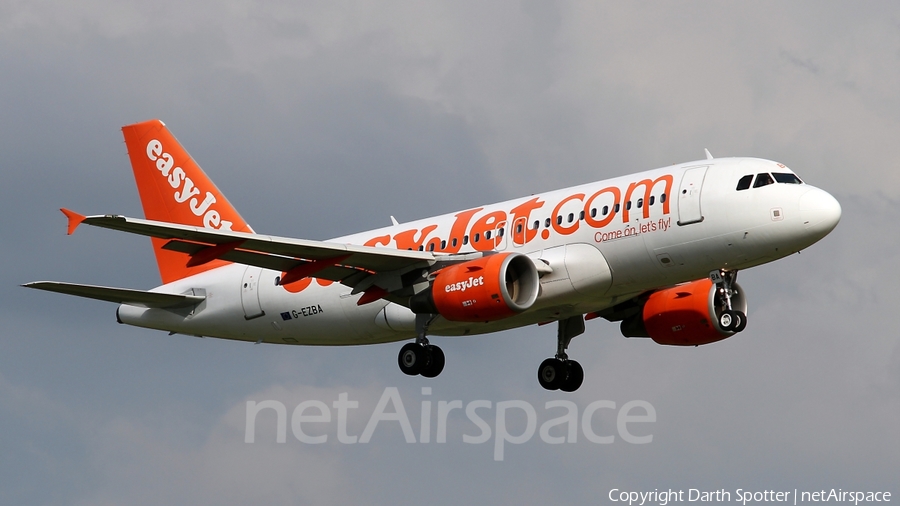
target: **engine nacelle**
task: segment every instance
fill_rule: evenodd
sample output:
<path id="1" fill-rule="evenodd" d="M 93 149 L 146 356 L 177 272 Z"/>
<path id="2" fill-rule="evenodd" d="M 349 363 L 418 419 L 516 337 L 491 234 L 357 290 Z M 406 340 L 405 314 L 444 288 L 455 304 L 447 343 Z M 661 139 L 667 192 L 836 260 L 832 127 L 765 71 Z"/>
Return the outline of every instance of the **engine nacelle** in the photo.
<path id="1" fill-rule="evenodd" d="M 743 328 L 735 330 L 723 328 L 721 318 L 726 309 L 723 297 L 717 292 L 723 288 L 717 286 L 709 279 L 702 279 L 652 293 L 646 301 L 640 313 L 623 321 L 621 326 L 622 332 L 626 337 L 649 337 L 659 344 L 685 346 L 692 346 L 711 343 L 730 337 Z M 732 286 L 731 302 L 733 311 L 739 311 L 746 319 L 747 304 L 740 286 L 735 283 Z"/>
<path id="2" fill-rule="evenodd" d="M 410 299 L 410 307 L 413 312 L 439 314 L 449 321 L 470 322 L 487 322 L 507 318 L 530 308 L 537 298 L 539 290 L 539 275 L 531 259 L 519 253 L 499 253 L 447 267 L 438 272 L 431 286 Z"/>

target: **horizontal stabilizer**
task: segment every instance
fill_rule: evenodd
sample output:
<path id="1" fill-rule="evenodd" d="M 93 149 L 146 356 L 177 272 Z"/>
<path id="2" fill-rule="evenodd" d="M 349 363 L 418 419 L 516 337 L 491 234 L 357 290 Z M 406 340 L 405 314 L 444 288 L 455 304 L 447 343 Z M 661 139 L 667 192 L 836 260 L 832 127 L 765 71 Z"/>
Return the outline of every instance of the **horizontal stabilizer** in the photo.
<path id="1" fill-rule="evenodd" d="M 40 281 L 28 283 L 21 286 L 111 302 L 149 308 L 172 308 L 192 306 L 198 304 L 204 300 L 205 296 L 171 294 L 137 290 L 88 285 L 59 282 Z"/>

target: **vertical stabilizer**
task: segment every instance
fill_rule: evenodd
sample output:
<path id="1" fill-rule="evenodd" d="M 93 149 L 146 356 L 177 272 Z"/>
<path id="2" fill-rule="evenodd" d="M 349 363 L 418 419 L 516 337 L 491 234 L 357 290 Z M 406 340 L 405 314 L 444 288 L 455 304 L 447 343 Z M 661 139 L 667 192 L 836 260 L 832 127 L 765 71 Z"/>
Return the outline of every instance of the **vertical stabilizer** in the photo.
<path id="1" fill-rule="evenodd" d="M 122 127 L 124 137 L 146 219 L 215 229 L 252 232 L 251 228 L 164 125 L 162 121 L 156 119 Z M 228 262 L 217 260 L 193 267 L 187 267 L 189 257 L 182 253 L 161 249 L 167 240 L 152 238 L 154 250 L 163 284 L 224 265 Z"/>

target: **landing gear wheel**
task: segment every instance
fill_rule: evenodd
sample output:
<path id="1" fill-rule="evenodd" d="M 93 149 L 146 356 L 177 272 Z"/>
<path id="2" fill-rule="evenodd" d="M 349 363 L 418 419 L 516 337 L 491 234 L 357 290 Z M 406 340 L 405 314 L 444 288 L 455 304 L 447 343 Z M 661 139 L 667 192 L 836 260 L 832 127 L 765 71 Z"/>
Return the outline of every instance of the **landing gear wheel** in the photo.
<path id="1" fill-rule="evenodd" d="M 725 310 L 719 317 L 719 324 L 722 329 L 727 332 L 734 332 L 734 330 L 739 323 L 739 320 L 734 311 L 730 310 Z"/>
<path id="2" fill-rule="evenodd" d="M 584 378 L 584 371 L 581 365 L 576 361 L 572 360 L 568 360 L 564 363 L 566 364 L 567 376 L 564 382 L 560 385 L 559 390 L 566 392 L 574 392 L 582 385 Z"/>
<path id="3" fill-rule="evenodd" d="M 425 347 L 416 343 L 408 343 L 402 347 L 398 357 L 398 363 L 401 371 L 410 376 L 418 375 L 422 370 L 428 361 Z"/>
<path id="4" fill-rule="evenodd" d="M 735 326 L 733 331 L 736 333 L 743 331 L 746 327 L 747 323 L 747 316 L 743 312 L 739 311 L 734 311 L 735 316 L 739 322 Z"/>
<path id="5" fill-rule="evenodd" d="M 425 349 L 428 360 L 426 365 L 421 369 L 420 373 L 423 377 L 432 378 L 438 376 L 443 370 L 445 363 L 445 359 L 443 351 L 438 346 L 432 345 L 426 345 Z"/>
<path id="6" fill-rule="evenodd" d="M 547 390 L 558 390 L 567 378 L 567 368 L 565 362 L 556 358 L 548 358 L 541 363 L 538 373 L 538 377 L 540 385 Z"/>
<path id="7" fill-rule="evenodd" d="M 737 271 L 720 269 L 710 272 L 709 277 L 716 286 L 716 294 L 715 303 L 717 307 L 716 312 L 720 311 L 718 318 L 718 330 L 723 332 L 736 333 L 743 331 L 747 323 L 747 316 L 741 309 L 746 310 L 746 304 L 736 284 Z"/>
<path id="8" fill-rule="evenodd" d="M 572 338 L 584 333 L 585 328 L 583 315 L 576 315 L 558 321 L 557 340 L 557 352 L 555 357 L 544 360 L 541 364 L 538 371 L 538 377 L 540 385 L 547 390 L 561 390 L 567 392 L 572 392 L 578 389 L 583 382 L 584 372 L 579 362 L 567 359 L 566 350 Z"/>

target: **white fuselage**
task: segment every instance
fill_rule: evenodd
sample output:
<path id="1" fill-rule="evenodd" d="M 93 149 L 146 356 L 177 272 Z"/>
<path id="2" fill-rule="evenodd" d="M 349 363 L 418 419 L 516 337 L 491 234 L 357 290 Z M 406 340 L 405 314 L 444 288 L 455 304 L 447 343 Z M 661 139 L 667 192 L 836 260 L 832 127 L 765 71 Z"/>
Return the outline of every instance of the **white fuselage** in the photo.
<path id="1" fill-rule="evenodd" d="M 830 232 L 840 215 L 839 205 L 827 192 L 805 184 L 779 182 L 737 191 L 736 186 L 742 176 L 766 173 L 793 174 L 782 165 L 762 159 L 728 158 L 688 163 L 545 193 L 343 237 L 328 242 L 452 253 L 483 251 L 516 251 L 548 265 L 552 271 L 541 277 L 541 292 L 532 308 L 512 317 L 488 323 L 460 323 L 438 318 L 429 329 L 432 335 L 469 335 L 513 328 L 602 310 L 645 291 L 702 278 L 714 269 L 743 269 L 775 260 L 806 248 Z M 155 288 L 159 292 L 207 296 L 198 307 L 181 311 L 120 305 L 117 316 L 122 323 L 186 334 L 283 344 L 344 345 L 397 341 L 415 337 L 415 317 L 406 307 L 383 300 L 357 306 L 360 295 L 340 283 L 310 278 L 286 287 L 276 283 L 281 272 L 237 264 L 231 264 Z"/>

